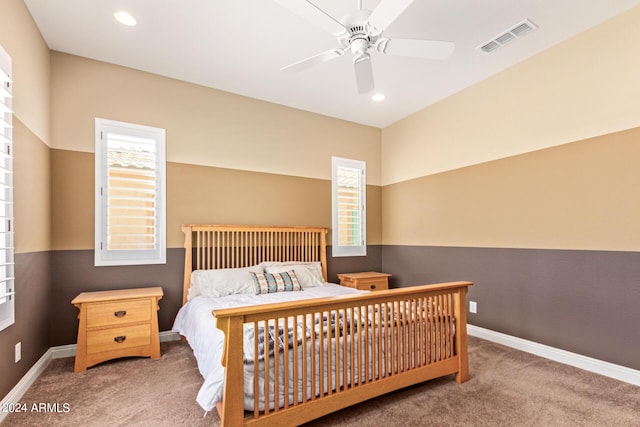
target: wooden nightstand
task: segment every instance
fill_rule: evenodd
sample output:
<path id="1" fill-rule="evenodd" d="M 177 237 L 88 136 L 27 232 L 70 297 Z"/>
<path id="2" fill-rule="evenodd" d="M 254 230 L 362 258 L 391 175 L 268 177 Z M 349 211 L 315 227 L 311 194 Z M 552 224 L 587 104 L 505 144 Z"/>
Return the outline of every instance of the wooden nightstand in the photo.
<path id="1" fill-rule="evenodd" d="M 158 303 L 163 295 L 162 288 L 158 287 L 92 292 L 83 292 L 73 299 L 72 303 L 80 310 L 77 346 L 74 372 L 84 371 L 89 367 L 108 360 L 121 357 L 134 356 L 150 357 L 154 359 L 160 358 L 160 350 L 157 312 L 159 308 Z"/>
<path id="2" fill-rule="evenodd" d="M 340 279 L 340 285 L 354 288 L 362 290 L 383 290 L 388 289 L 388 278 L 392 275 L 390 274 L 375 272 L 361 272 L 357 273 L 348 273 L 338 274 L 338 278 Z"/>

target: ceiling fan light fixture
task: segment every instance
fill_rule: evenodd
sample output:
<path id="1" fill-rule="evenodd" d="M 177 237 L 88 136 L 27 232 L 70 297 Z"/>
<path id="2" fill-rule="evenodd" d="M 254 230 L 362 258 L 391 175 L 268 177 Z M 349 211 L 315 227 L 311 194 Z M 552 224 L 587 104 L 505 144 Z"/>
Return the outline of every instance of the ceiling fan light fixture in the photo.
<path id="1" fill-rule="evenodd" d="M 356 59 L 366 57 L 368 56 L 367 51 L 369 46 L 369 42 L 366 38 L 358 37 L 350 41 L 350 48 L 352 52 Z M 358 62 L 355 59 L 354 62 Z"/>
<path id="2" fill-rule="evenodd" d="M 114 12 L 114 16 L 117 21 L 123 25 L 131 27 L 135 26 L 137 23 L 136 19 L 129 13 L 125 11 L 119 11 L 115 13 Z"/>

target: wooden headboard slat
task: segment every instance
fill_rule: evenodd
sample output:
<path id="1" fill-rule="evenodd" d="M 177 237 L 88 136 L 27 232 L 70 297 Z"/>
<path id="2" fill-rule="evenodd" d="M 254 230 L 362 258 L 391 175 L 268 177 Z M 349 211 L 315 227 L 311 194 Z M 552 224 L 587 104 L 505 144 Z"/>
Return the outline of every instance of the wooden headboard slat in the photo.
<path id="1" fill-rule="evenodd" d="M 327 281 L 326 250 L 326 235 L 329 229 L 325 227 L 293 226 L 226 225 L 186 224 L 181 227 L 185 235 L 185 262 L 183 296 L 183 304 L 186 303 L 192 270 L 248 267 L 264 261 L 284 261 L 321 262 L 324 280 Z"/>

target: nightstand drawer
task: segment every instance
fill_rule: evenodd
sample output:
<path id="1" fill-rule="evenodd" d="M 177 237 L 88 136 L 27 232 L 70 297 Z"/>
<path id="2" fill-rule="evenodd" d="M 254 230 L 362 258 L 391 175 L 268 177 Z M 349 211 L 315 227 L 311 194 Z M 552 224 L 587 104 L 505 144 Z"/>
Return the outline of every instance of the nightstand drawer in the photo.
<path id="1" fill-rule="evenodd" d="M 87 353 L 91 354 L 134 347 L 149 345 L 151 340 L 151 327 L 148 323 L 142 325 L 130 326 L 97 330 L 87 332 Z"/>
<path id="2" fill-rule="evenodd" d="M 358 281 L 356 288 L 362 290 L 383 290 L 388 289 L 388 281 L 386 277 L 382 279 L 371 279 Z"/>
<path id="3" fill-rule="evenodd" d="M 151 301 L 147 298 L 138 300 L 118 301 L 92 304 L 87 306 L 87 328 L 93 328 L 107 326 L 114 326 L 144 321 L 149 321 L 151 317 Z"/>
<path id="4" fill-rule="evenodd" d="M 362 290 L 375 291 L 388 289 L 388 279 L 391 275 L 391 274 L 376 272 L 370 271 L 372 272 L 346 273 L 340 273 L 338 276 L 341 285 Z"/>

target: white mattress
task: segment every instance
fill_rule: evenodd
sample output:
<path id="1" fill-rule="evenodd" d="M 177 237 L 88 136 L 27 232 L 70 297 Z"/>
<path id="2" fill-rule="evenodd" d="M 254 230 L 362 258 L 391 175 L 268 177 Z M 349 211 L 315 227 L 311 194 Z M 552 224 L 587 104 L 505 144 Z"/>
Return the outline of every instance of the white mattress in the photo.
<path id="1" fill-rule="evenodd" d="M 199 296 L 192 299 L 180 309 L 173 326 L 172 330 L 186 337 L 194 352 L 200 372 L 205 380 L 199 392 L 196 399 L 203 409 L 209 411 L 222 399 L 224 379 L 224 369 L 221 364 L 224 340 L 224 335 L 216 326 L 215 319 L 211 312 L 216 309 L 308 299 L 367 292 L 332 284 L 326 284 L 325 286 L 306 288 L 301 292 L 283 292 L 261 295 L 238 294 L 219 298 L 207 298 Z M 253 363 L 245 364 L 245 390 L 252 390 L 253 378 Z M 245 394 L 245 409 L 253 411 L 253 397 L 250 392 Z M 273 395 L 269 400 L 273 402 Z"/>

